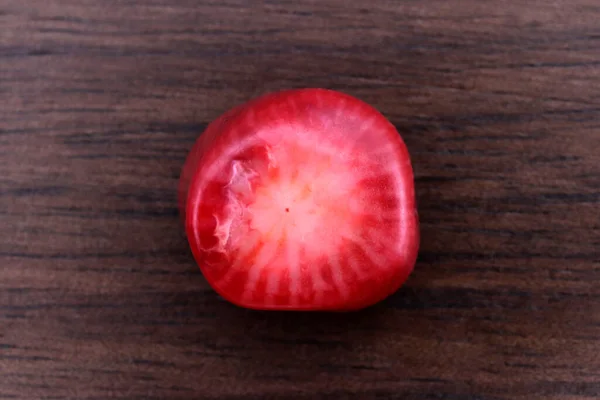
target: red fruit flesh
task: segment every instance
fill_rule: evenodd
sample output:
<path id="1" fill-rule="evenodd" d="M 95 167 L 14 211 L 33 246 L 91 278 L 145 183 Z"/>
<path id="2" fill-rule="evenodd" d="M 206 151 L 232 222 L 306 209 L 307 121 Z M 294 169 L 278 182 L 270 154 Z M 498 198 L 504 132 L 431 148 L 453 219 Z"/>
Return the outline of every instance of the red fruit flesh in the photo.
<path id="1" fill-rule="evenodd" d="M 321 89 L 301 89 L 268 94 L 231 110 L 209 125 L 192 150 L 184 166 L 179 187 L 180 205 L 192 251 L 206 279 L 221 296 L 239 306 L 256 309 L 303 310 L 350 310 L 364 308 L 381 300 L 399 288 L 412 271 L 418 250 L 419 238 L 414 196 L 413 175 L 408 152 L 399 134 L 384 116 L 366 103 L 342 93 Z"/>

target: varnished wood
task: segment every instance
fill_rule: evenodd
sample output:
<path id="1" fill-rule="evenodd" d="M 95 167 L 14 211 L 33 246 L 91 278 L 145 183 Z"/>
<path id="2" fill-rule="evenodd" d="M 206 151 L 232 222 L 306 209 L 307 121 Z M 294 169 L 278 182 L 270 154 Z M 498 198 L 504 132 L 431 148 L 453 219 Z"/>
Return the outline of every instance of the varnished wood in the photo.
<path id="1" fill-rule="evenodd" d="M 0 0 L 0 399 L 293 399 L 579 400 L 600 398 L 600 8 L 596 0 L 521 1 L 439 0 L 422 1 L 154 0 Z M 192 260 L 176 213 L 176 181 L 187 150 L 209 121 L 234 105 L 273 89 L 315 86 L 344 90 L 376 106 L 397 125 L 410 149 L 415 168 L 422 237 L 420 259 L 408 284 L 386 301 L 364 312 L 332 315 L 250 312 L 226 304 L 211 291 Z"/>

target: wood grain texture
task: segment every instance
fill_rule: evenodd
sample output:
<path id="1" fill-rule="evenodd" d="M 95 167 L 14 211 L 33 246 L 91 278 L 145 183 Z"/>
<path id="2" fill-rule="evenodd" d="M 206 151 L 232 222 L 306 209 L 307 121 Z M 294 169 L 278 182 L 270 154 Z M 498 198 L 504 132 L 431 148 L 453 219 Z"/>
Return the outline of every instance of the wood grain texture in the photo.
<path id="1" fill-rule="evenodd" d="M 156 0 L 0 0 L 0 399 L 259 399 L 583 400 L 600 398 L 600 19 L 598 0 L 430 0 L 426 1 Z M 193 261 L 177 218 L 176 183 L 186 152 L 209 121 L 232 106 L 272 89 L 315 86 L 344 90 L 378 107 L 401 131 L 414 160 L 423 245 L 418 263 L 407 285 L 383 303 L 359 313 L 329 315 L 250 312 L 226 304 L 210 290 Z"/>

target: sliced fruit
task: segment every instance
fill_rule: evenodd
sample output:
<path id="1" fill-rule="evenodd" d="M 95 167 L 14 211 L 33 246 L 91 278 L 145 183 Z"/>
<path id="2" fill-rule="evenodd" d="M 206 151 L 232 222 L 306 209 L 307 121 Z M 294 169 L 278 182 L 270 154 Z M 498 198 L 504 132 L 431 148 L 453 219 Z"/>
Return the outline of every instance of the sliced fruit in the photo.
<path id="1" fill-rule="evenodd" d="M 192 252 L 208 282 L 224 298 L 239 306 L 256 309 L 316 310 L 350 310 L 364 308 L 381 300 L 399 288 L 413 269 L 418 249 L 419 238 L 412 169 L 406 146 L 392 124 L 374 108 L 355 98 L 339 92 L 321 89 L 296 89 L 264 95 L 228 112 L 209 125 L 192 149 L 184 166 L 179 186 L 180 206 Z"/>

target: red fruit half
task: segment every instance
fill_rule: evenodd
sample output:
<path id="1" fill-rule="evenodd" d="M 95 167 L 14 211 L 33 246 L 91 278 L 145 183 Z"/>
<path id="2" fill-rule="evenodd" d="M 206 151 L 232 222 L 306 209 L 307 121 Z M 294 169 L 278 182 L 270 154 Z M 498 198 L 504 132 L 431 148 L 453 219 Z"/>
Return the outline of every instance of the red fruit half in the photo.
<path id="1" fill-rule="evenodd" d="M 183 169 L 179 190 L 181 211 L 193 254 L 210 285 L 224 298 L 239 306 L 256 309 L 316 310 L 350 310 L 363 308 L 381 300 L 399 288 L 413 269 L 418 249 L 419 238 L 412 169 L 406 147 L 393 125 L 375 109 L 354 97 L 334 91 L 319 89 L 301 89 L 268 94 L 231 110 L 209 125 L 190 153 Z"/>

